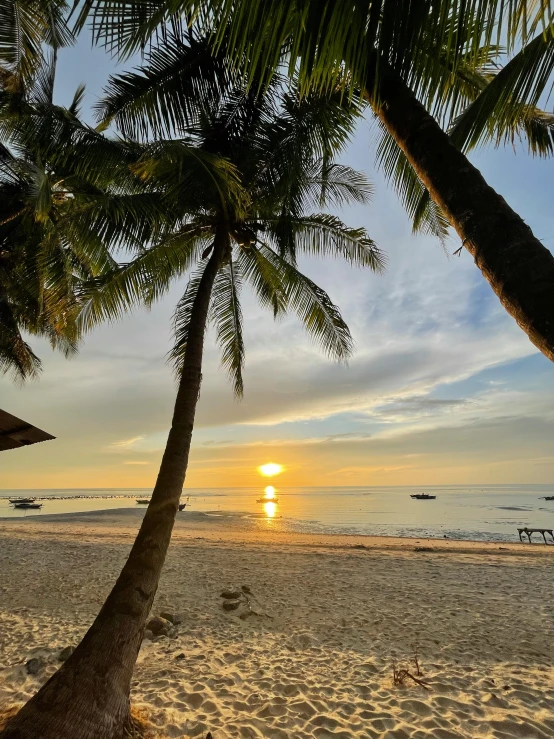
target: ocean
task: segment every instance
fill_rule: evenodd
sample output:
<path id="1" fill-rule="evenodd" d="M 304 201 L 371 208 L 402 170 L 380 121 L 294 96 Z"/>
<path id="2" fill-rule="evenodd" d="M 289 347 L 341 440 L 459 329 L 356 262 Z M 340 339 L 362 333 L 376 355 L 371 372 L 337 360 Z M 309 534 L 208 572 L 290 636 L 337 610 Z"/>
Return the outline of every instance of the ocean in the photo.
<path id="1" fill-rule="evenodd" d="M 217 517 L 225 516 L 229 523 L 250 527 L 301 532 L 446 538 L 484 541 L 518 541 L 517 527 L 554 528 L 554 501 L 543 500 L 545 496 L 554 495 L 554 485 L 513 485 L 396 487 L 279 487 L 275 485 L 278 502 L 273 504 L 255 502 L 263 495 L 263 488 L 183 489 L 183 500 L 190 496 L 188 511 L 204 512 Z M 135 499 L 149 497 L 151 489 L 47 489 L 41 490 L 0 490 L 0 517 L 44 516 L 63 513 L 138 507 Z M 9 502 L 9 497 L 36 497 L 44 506 L 39 510 L 17 510 Z M 426 492 L 437 496 L 435 500 L 412 500 L 410 494 Z"/>

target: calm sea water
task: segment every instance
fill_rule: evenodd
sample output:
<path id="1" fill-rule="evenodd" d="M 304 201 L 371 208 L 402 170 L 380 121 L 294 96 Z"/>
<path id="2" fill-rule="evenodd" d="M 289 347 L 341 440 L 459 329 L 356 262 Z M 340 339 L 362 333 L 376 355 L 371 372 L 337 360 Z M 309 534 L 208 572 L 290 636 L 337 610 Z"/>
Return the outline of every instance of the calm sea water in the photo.
<path id="1" fill-rule="evenodd" d="M 229 524 L 304 532 L 452 538 L 462 539 L 515 541 L 518 537 L 516 528 L 524 526 L 554 528 L 554 501 L 545 501 L 543 496 L 554 495 L 554 485 L 436 486 L 425 487 L 362 487 L 280 488 L 276 485 L 277 504 L 265 504 L 255 502 L 263 493 L 263 488 L 185 489 L 184 496 L 190 495 L 190 510 L 227 518 Z M 150 497 L 150 489 L 102 489 L 66 490 L 0 490 L 0 517 L 19 517 L 122 508 L 137 508 L 136 498 Z M 8 498 L 23 496 L 43 498 L 41 511 L 23 511 L 15 509 L 9 503 Z M 437 496 L 436 500 L 420 501 L 410 499 L 410 493 L 428 492 Z"/>

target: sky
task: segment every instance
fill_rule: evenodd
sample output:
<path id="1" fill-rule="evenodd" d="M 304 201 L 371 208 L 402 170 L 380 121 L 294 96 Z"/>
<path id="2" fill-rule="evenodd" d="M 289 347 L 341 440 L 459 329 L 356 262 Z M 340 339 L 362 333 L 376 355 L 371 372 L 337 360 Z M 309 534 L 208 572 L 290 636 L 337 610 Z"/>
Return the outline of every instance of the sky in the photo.
<path id="1" fill-rule="evenodd" d="M 243 295 L 246 353 L 245 398 L 235 401 L 211 331 L 207 333 L 203 380 L 186 485 L 192 487 L 260 486 L 259 465 L 272 461 L 284 466 L 275 486 L 438 485 L 554 482 L 554 367 L 535 348 L 502 307 L 466 251 L 452 257 L 460 243 L 455 233 L 444 248 L 433 238 L 412 235 L 410 222 L 392 190 L 375 169 L 372 121 L 362 122 L 342 161 L 366 173 L 375 187 L 371 204 L 348 207 L 336 212 L 350 226 L 363 226 L 386 253 L 388 262 L 384 275 L 353 269 L 337 261 L 304 259 L 300 268 L 328 292 L 350 326 L 356 346 L 348 365 L 333 363 L 311 342 L 293 316 L 275 323 L 248 292 Z M 151 487 L 155 481 L 168 430 L 177 385 L 165 357 L 171 346 L 171 315 L 187 281 L 178 282 L 152 311 L 139 310 L 117 323 L 102 326 L 87 336 L 78 356 L 67 361 L 42 341 L 31 341 L 45 365 L 41 379 L 19 386 L 0 376 L 0 407 L 55 435 L 57 440 L 4 453 L 0 460 L 0 488 L 40 488 Z M 533 159 L 520 147 L 476 152 L 471 158 L 490 184 L 500 192 L 550 250 L 554 252 L 554 220 L 552 216 L 553 162 Z M 67 104 L 80 81 L 87 84 L 86 105 L 94 105 L 114 64 L 100 49 L 92 50 L 83 38 L 75 48 L 61 52 L 56 99 Z"/>

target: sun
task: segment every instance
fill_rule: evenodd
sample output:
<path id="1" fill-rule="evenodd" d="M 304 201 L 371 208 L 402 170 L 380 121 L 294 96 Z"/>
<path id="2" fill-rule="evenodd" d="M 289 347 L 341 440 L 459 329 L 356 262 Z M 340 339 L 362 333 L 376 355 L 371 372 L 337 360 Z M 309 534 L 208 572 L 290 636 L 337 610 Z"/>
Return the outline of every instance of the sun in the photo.
<path id="1" fill-rule="evenodd" d="M 280 474 L 284 468 L 280 464 L 272 463 L 268 463 L 263 465 L 258 468 L 261 474 L 268 477 L 274 476 Z"/>

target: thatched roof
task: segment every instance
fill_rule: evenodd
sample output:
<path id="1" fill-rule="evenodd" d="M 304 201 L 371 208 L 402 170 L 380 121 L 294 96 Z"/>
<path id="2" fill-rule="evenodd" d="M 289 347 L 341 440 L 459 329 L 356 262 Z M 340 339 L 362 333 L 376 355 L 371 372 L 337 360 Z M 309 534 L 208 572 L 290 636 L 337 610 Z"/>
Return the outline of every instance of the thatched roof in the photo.
<path id="1" fill-rule="evenodd" d="M 54 439 L 55 437 L 28 423 L 0 409 L 0 451 L 17 448 L 48 440 Z"/>

